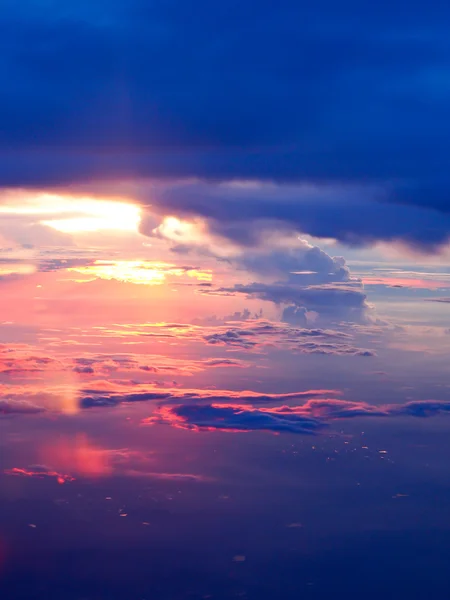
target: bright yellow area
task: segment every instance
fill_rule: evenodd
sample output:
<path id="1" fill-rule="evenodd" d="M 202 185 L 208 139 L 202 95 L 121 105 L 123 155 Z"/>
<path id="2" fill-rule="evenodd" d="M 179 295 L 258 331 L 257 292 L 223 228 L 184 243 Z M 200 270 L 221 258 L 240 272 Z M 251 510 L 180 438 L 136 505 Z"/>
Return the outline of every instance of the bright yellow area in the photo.
<path id="1" fill-rule="evenodd" d="M 0 277 L 4 276 L 17 275 L 28 275 L 32 274 L 36 272 L 36 268 L 33 264 L 17 263 L 6 263 L 0 266 Z"/>
<path id="2" fill-rule="evenodd" d="M 149 285 L 160 285 L 164 283 L 167 276 L 172 276 L 179 277 L 185 275 L 195 278 L 201 281 L 208 281 L 212 280 L 212 274 L 207 271 L 201 271 L 193 269 L 182 269 L 168 263 L 148 261 L 106 261 L 98 260 L 92 265 L 69 268 L 68 270 L 97 278 L 109 280 L 115 280 L 129 283 Z"/>
<path id="3" fill-rule="evenodd" d="M 169 216 L 164 218 L 162 222 L 157 229 L 158 233 L 168 239 L 175 241 L 184 241 L 198 237 L 198 233 L 196 225 L 187 221 L 183 221 L 173 216 Z"/>
<path id="4" fill-rule="evenodd" d="M 22 196 L 16 194 L 7 199 L 6 203 L 0 206 L 0 214 L 39 216 L 47 217 L 39 222 L 63 233 L 75 233 L 92 232 L 104 230 L 115 230 L 137 232 L 141 218 L 141 208 L 133 203 L 118 200 L 100 199 L 85 197 L 77 197 L 45 193 L 26 193 Z"/>
<path id="5" fill-rule="evenodd" d="M 136 205 L 115 201 L 103 201 L 96 200 L 92 201 L 86 201 L 78 206 L 79 211 L 87 216 L 73 216 L 66 218 L 45 220 L 41 223 L 64 233 L 73 233 L 92 232 L 104 230 L 117 230 L 122 231 L 137 232 L 141 218 L 140 213 L 140 208 Z"/>

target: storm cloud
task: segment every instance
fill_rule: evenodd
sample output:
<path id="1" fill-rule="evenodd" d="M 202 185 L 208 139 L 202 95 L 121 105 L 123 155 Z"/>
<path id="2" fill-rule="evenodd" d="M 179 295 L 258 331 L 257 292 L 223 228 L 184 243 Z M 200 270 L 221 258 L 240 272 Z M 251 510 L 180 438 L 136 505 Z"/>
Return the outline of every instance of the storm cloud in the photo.
<path id="1" fill-rule="evenodd" d="M 0 99 L 0 185 L 7 187 L 48 187 L 143 181 L 141 188 L 131 188 L 142 204 L 163 207 L 174 213 L 203 216 L 214 231 L 231 238 L 254 236 L 265 220 L 320 237 L 332 237 L 353 245 L 400 239 L 430 251 L 446 241 L 450 232 L 448 159 L 450 131 L 447 116 L 449 92 L 447 81 L 449 54 L 446 25 L 450 17 L 450 8 L 441 3 L 437 10 L 428 10 L 421 0 L 395 6 L 384 0 L 371 7 L 349 0 L 338 3 L 326 0 L 307 5 L 290 0 L 275 3 L 243 1 L 220 4 L 208 2 L 112 0 L 106 9 L 100 0 L 48 5 L 32 0 L 24 8 L 21 3 L 5 0 L 0 25 L 2 52 L 0 75 L 6 83 Z M 235 180 L 266 182 L 267 188 L 228 190 L 219 183 Z M 186 180 L 192 183 L 175 188 L 170 185 L 156 195 L 149 180 Z"/>

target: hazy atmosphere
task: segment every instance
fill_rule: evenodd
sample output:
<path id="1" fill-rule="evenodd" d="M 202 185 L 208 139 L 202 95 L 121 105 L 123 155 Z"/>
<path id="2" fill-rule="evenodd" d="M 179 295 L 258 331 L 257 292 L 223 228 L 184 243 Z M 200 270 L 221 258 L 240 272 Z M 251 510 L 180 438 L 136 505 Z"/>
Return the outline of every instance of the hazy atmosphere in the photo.
<path id="1" fill-rule="evenodd" d="M 331 598 L 447 600 L 450 595 L 448 549 L 450 542 L 450 174 L 450 122 L 447 117 L 450 96 L 450 6 L 443 2 L 341 2 L 158 0 L 0 1 L 0 437 L 0 596 L 6 600 L 327 600 Z"/>

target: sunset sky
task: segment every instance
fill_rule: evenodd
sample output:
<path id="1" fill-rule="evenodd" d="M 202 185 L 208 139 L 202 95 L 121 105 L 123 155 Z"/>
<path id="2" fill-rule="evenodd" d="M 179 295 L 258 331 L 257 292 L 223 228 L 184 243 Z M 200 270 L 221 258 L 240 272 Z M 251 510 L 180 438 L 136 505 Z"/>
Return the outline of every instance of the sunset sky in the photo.
<path id="1" fill-rule="evenodd" d="M 450 317 L 449 32 L 450 6 L 442 2 L 342 2 L 154 0 L 56 2 L 52 0 L 3 0 L 0 21 L 0 400 L 0 596 L 6 600 L 272 600 L 348 598 L 445 599 L 449 598 L 450 488 Z"/>

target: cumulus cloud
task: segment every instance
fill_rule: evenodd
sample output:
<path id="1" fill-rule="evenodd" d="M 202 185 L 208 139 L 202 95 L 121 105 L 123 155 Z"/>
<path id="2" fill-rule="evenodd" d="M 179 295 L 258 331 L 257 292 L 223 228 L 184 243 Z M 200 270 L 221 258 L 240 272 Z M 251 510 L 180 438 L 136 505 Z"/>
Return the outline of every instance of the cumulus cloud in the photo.
<path id="1" fill-rule="evenodd" d="M 227 261 L 234 266 L 259 276 L 261 280 L 245 284 L 240 283 L 231 287 L 216 288 L 209 286 L 200 290 L 205 295 L 244 293 L 250 298 L 257 298 L 285 306 L 282 313 L 285 321 L 298 324 L 307 322 L 307 311 L 317 312 L 322 319 L 355 321 L 359 322 L 367 320 L 370 309 L 360 280 L 352 276 L 344 258 L 340 256 L 331 256 L 318 247 L 311 244 L 307 241 L 291 235 L 286 237 L 267 236 L 261 240 L 256 240 L 251 248 L 245 247 L 245 241 L 239 239 L 232 251 L 228 251 Z M 216 242 L 217 249 L 211 247 L 210 254 L 222 259 L 220 243 Z M 197 248 L 193 242 L 188 248 Z"/>
<path id="2" fill-rule="evenodd" d="M 237 284 L 231 287 L 218 288 L 217 293 L 225 293 L 244 294 L 248 298 L 256 298 L 274 303 L 278 305 L 287 305 L 291 307 L 284 315 L 288 318 L 296 315 L 299 308 L 318 313 L 321 319 L 334 322 L 342 321 L 359 322 L 367 322 L 369 318 L 368 314 L 371 308 L 367 301 L 367 297 L 360 282 L 352 282 L 344 284 L 330 284 L 303 286 L 292 282 L 280 282 L 272 283 L 255 282 L 248 284 Z"/>
<path id="3" fill-rule="evenodd" d="M 282 321 L 295 325 L 302 326 L 306 326 L 308 321 L 307 320 L 307 311 L 305 307 L 300 307 L 295 305 L 291 305 L 283 309 L 282 316 Z"/>
<path id="4" fill-rule="evenodd" d="M 257 248 L 252 251 L 248 249 L 236 258 L 236 262 L 251 272 L 266 276 L 271 275 L 285 277 L 289 280 L 300 281 L 304 284 L 315 284 L 346 281 L 350 280 L 350 272 L 344 257 L 332 257 L 318 247 L 310 244 L 305 240 L 299 239 L 288 239 L 274 240 L 270 250 L 270 240 L 264 239 L 264 244 L 262 248 Z"/>
<path id="5" fill-rule="evenodd" d="M 235 231 L 226 233 L 234 235 L 228 241 L 213 221 L 185 221 L 170 217 L 164 217 L 161 225 L 155 229 L 146 227 L 145 217 L 141 227 L 141 233 L 166 239 L 172 246 L 172 250 L 180 254 L 196 253 L 201 255 L 215 258 L 264 277 L 265 279 L 274 277 L 301 282 L 305 285 L 347 281 L 351 279 L 349 269 L 344 258 L 340 256 L 332 257 L 320 248 L 300 237 L 293 227 L 286 226 L 282 228 L 273 220 L 254 226 L 248 223 L 244 224 L 240 235 Z M 227 222 L 226 214 L 220 219 L 221 225 Z"/>

